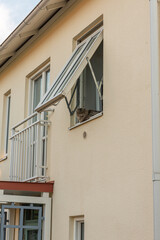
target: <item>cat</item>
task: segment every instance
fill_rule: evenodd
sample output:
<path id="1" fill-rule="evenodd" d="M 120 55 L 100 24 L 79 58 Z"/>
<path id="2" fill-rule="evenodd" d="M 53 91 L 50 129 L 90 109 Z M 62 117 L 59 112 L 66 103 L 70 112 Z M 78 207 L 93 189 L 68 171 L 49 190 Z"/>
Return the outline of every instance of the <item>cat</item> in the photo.
<path id="1" fill-rule="evenodd" d="M 80 123 L 87 120 L 91 117 L 95 115 L 101 111 L 92 110 L 88 110 L 84 108 L 78 108 L 76 111 L 77 118 Z"/>

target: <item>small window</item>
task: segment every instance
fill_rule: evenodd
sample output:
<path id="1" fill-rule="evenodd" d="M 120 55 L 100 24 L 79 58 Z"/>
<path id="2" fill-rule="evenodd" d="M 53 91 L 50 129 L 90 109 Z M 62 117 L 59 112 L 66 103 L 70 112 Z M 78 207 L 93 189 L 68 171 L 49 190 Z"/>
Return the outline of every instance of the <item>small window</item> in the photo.
<path id="1" fill-rule="evenodd" d="M 74 227 L 74 240 L 84 240 L 84 219 L 82 218 L 75 218 Z"/>
<path id="2" fill-rule="evenodd" d="M 5 94 L 6 102 L 6 112 L 5 110 L 6 114 L 6 118 L 5 116 L 6 121 L 5 130 L 5 154 L 9 153 L 8 152 L 8 148 L 9 132 L 10 116 L 10 111 L 11 99 L 11 95 L 10 93 L 6 95 Z"/>

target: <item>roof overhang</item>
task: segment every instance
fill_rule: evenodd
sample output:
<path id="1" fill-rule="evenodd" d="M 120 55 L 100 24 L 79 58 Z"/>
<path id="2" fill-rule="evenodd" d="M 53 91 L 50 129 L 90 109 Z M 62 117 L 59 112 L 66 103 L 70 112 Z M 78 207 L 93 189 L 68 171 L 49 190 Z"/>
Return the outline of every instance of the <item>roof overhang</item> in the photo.
<path id="1" fill-rule="evenodd" d="M 0 46 L 0 72 L 2 71 L 13 61 L 27 48 L 39 37 L 54 23 L 76 2 L 79 0 L 42 0 L 30 13 L 20 24 L 8 37 Z"/>

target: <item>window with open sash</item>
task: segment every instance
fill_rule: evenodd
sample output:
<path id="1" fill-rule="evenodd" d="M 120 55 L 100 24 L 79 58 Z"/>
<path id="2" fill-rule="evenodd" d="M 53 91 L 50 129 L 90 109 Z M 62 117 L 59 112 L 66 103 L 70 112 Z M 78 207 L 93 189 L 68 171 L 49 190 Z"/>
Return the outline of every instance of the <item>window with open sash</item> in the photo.
<path id="1" fill-rule="evenodd" d="M 71 125 L 75 125 L 74 124 L 83 122 L 102 112 L 103 110 L 103 41 L 102 41 L 95 52 L 83 71 L 82 72 L 76 83 L 72 89 L 72 102 L 70 102 L 71 110 Z"/>
<path id="2" fill-rule="evenodd" d="M 65 98 L 71 116 L 76 115 L 76 122 L 82 122 L 99 113 L 103 111 L 103 47 L 103 29 L 101 28 L 79 44 L 78 44 L 71 57 L 54 82 L 51 88 L 47 92 L 40 102 L 35 110 L 41 112 L 47 107 L 51 105 L 56 105 L 61 99 Z M 85 117 L 81 117 L 81 114 L 85 112 Z"/>

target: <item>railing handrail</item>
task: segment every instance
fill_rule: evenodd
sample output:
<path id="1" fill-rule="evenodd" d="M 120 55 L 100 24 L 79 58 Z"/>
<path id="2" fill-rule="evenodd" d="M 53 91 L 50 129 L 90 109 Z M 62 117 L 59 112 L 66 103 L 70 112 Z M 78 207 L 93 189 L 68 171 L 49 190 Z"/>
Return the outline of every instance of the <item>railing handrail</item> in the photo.
<path id="1" fill-rule="evenodd" d="M 37 115 L 39 114 L 36 112 L 34 112 L 34 113 L 30 115 L 26 118 L 14 126 L 13 125 L 12 130 L 17 128 L 18 127 L 32 118 Z"/>
<path id="2" fill-rule="evenodd" d="M 35 125 L 41 122 L 39 121 L 41 120 L 39 120 L 35 122 L 23 129 L 24 130 L 19 131 L 13 135 L 9 138 L 10 140 L 18 135 L 23 132 Z"/>
<path id="3" fill-rule="evenodd" d="M 23 132 L 35 125 L 41 123 L 39 124 L 44 123 L 44 125 L 47 124 L 52 123 L 50 121 L 46 120 L 39 120 L 31 124 L 25 128 L 23 130 L 19 131 L 10 137 L 9 140 L 10 140 L 18 135 Z"/>

